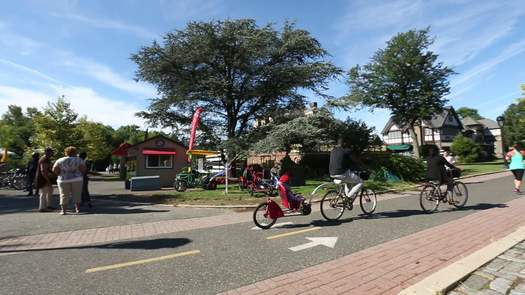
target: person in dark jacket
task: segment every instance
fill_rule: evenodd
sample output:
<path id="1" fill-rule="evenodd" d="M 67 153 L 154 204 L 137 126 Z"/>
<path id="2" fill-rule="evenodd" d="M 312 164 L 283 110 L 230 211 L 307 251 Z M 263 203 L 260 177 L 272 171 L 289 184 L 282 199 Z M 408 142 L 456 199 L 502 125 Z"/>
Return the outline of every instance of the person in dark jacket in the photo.
<path id="1" fill-rule="evenodd" d="M 86 205 L 90 208 L 92 207 L 90 194 L 88 188 L 89 177 L 88 176 L 88 172 L 86 171 L 83 176 L 83 182 L 81 200 L 81 205 Z M 81 152 L 78 157 L 85 161 L 87 157 L 87 153 L 85 152 Z"/>
<path id="2" fill-rule="evenodd" d="M 338 141 L 338 146 L 333 149 L 330 154 L 329 171 L 330 176 L 335 179 L 341 180 L 344 185 L 345 189 L 345 193 L 348 197 L 352 196 L 360 190 L 363 185 L 362 179 L 356 174 L 351 170 L 355 170 L 356 166 L 352 158 L 352 150 L 343 147 L 343 140 L 341 137 Z"/>
<path id="3" fill-rule="evenodd" d="M 452 191 L 454 182 L 453 183 L 453 178 L 448 175 L 446 167 L 450 168 L 451 170 L 458 169 L 453 165 L 447 161 L 444 157 L 439 154 L 439 150 L 437 146 L 433 146 L 428 150 L 427 165 L 427 177 L 429 181 L 433 181 L 438 182 L 441 184 L 447 184 L 447 193 Z"/>
<path id="4" fill-rule="evenodd" d="M 27 183 L 26 188 L 28 192 L 28 196 L 33 196 L 33 189 L 38 167 L 38 163 L 40 158 L 40 153 L 36 152 L 32 154 L 32 159 L 28 162 L 26 167 L 27 179 Z M 38 189 L 36 189 L 35 195 L 38 195 Z"/>

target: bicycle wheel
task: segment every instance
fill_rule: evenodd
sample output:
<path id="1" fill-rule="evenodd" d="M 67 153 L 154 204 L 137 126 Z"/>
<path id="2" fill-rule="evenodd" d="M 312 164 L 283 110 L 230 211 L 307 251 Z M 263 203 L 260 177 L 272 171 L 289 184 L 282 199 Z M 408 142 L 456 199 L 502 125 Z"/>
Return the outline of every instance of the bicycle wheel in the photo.
<path id="1" fill-rule="evenodd" d="M 323 217 L 327 220 L 333 221 L 337 220 L 342 216 L 345 209 L 344 198 L 338 191 L 332 190 L 326 193 L 323 197 L 320 204 L 320 210 Z"/>
<path id="2" fill-rule="evenodd" d="M 454 184 L 452 196 L 453 206 L 457 207 L 455 208 L 460 208 L 464 207 L 468 200 L 468 190 L 465 184 L 461 182 L 455 182 Z"/>
<path id="3" fill-rule="evenodd" d="M 359 199 L 361 209 L 364 214 L 369 215 L 373 214 L 377 206 L 377 201 L 375 192 L 371 189 L 367 188 L 363 188 L 360 195 L 360 201 Z"/>
<path id="4" fill-rule="evenodd" d="M 17 176 L 13 178 L 12 185 L 15 190 L 22 190 L 24 189 L 26 185 L 26 181 L 25 177 L 24 177 Z"/>
<path id="5" fill-rule="evenodd" d="M 430 213 L 434 212 L 438 208 L 439 202 L 439 196 L 437 191 L 437 187 L 432 185 L 426 185 L 422 190 L 420 194 L 420 205 L 422 209 L 425 213 Z"/>
<path id="6" fill-rule="evenodd" d="M 267 229 L 271 227 L 276 221 L 278 219 L 273 219 L 271 218 L 267 215 L 268 203 L 261 203 L 261 204 L 257 206 L 253 214 L 253 220 L 256 226 L 262 229 Z"/>

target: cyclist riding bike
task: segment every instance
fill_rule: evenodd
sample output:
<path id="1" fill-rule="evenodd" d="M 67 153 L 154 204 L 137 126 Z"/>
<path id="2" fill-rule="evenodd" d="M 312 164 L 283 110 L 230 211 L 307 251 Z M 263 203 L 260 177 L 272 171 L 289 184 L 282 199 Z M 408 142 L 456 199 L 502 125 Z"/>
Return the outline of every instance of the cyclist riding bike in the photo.
<path id="1" fill-rule="evenodd" d="M 451 192 L 451 195 L 454 185 L 454 181 L 448 171 L 458 170 L 458 168 L 453 165 L 442 156 L 439 153 L 437 146 L 431 146 L 428 152 L 427 163 L 427 177 L 429 181 L 433 181 L 438 183 L 441 185 L 447 184 L 447 191 L 445 194 L 445 200 L 448 193 Z"/>
<path id="2" fill-rule="evenodd" d="M 347 197 L 351 197 L 359 191 L 363 185 L 363 181 L 358 175 L 353 172 L 357 166 L 351 157 L 352 151 L 347 148 L 343 148 L 342 139 L 338 139 L 338 146 L 331 151 L 330 156 L 329 169 L 330 177 L 334 179 L 340 180 L 344 185 L 345 193 Z"/>

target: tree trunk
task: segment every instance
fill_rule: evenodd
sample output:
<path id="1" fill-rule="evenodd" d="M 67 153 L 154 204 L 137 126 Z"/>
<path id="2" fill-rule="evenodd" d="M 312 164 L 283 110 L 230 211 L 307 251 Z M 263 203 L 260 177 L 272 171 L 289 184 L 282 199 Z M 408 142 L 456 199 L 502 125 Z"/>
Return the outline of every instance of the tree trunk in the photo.
<path id="1" fill-rule="evenodd" d="M 412 139 L 412 141 L 414 157 L 419 158 L 420 158 L 420 154 L 419 147 L 420 149 L 418 138 L 413 125 L 409 127 L 408 130 Z"/>

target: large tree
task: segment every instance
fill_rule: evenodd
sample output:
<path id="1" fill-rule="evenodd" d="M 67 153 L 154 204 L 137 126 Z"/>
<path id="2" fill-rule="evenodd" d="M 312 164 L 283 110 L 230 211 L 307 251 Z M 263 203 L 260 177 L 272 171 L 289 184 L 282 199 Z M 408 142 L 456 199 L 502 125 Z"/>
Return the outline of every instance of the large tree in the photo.
<path id="1" fill-rule="evenodd" d="M 346 107 L 358 105 L 362 105 L 374 108 L 382 108 L 390 110 L 397 123 L 407 128 L 413 141 L 415 157 L 419 157 L 419 150 L 418 137 L 414 128 L 423 120 L 441 112 L 446 101 L 443 97 L 449 93 L 449 83 L 447 78 L 455 72 L 438 61 L 438 55 L 428 49 L 434 40 L 429 35 L 429 29 L 422 30 L 412 30 L 398 34 L 387 42 L 386 48 L 380 49 L 374 54 L 369 63 L 363 66 L 355 66 L 348 72 L 348 83 L 350 90 L 349 95 L 336 102 L 336 105 Z"/>
<path id="2" fill-rule="evenodd" d="M 49 102 L 41 114 L 34 118 L 35 130 L 35 142 L 38 147 L 42 148 L 47 147 L 51 147 L 61 156 L 64 149 L 68 146 L 75 146 L 79 148 L 83 148 L 83 137 L 82 133 L 77 127 L 77 121 L 78 115 L 71 107 L 70 103 L 62 95 L 54 102 Z"/>
<path id="3" fill-rule="evenodd" d="M 113 148 L 112 137 L 114 129 L 101 123 L 90 121 L 85 118 L 81 118 L 78 122 L 76 127 L 82 135 L 82 142 L 81 146 L 83 151 L 87 153 L 89 159 L 93 161 L 98 161 L 107 159 L 110 155 Z"/>
<path id="4" fill-rule="evenodd" d="M 504 113 L 505 123 L 503 132 L 504 138 L 506 145 L 511 145 L 515 143 L 521 143 L 525 144 L 525 97 L 520 99 L 515 103 L 511 104 Z M 524 90 L 524 96 L 525 94 L 525 88 Z"/>
<path id="5" fill-rule="evenodd" d="M 253 19 L 234 20 L 203 22 L 190 22 L 184 30 L 176 30 L 165 35 L 162 44 L 155 42 L 150 46 L 144 47 L 131 58 L 138 64 L 137 79 L 154 84 L 157 88 L 159 97 L 152 100 L 148 110 L 139 114 L 151 124 L 175 128 L 184 128 L 190 124 L 193 111 L 199 106 L 204 108 L 205 112 L 201 124 L 202 128 L 232 142 L 246 134 L 251 127 L 254 119 L 270 116 L 284 109 L 300 107 L 304 104 L 304 96 L 298 93 L 297 89 L 306 89 L 320 95 L 326 88 L 328 80 L 339 74 L 340 70 L 327 60 L 327 53 L 318 41 L 310 35 L 308 31 L 295 28 L 293 24 L 287 22 L 279 32 L 271 25 L 259 27 Z"/>
<path id="6" fill-rule="evenodd" d="M 476 120 L 483 119 L 483 118 L 479 113 L 477 109 L 466 107 L 462 107 L 458 109 L 455 112 L 463 118 L 470 117 Z"/>

